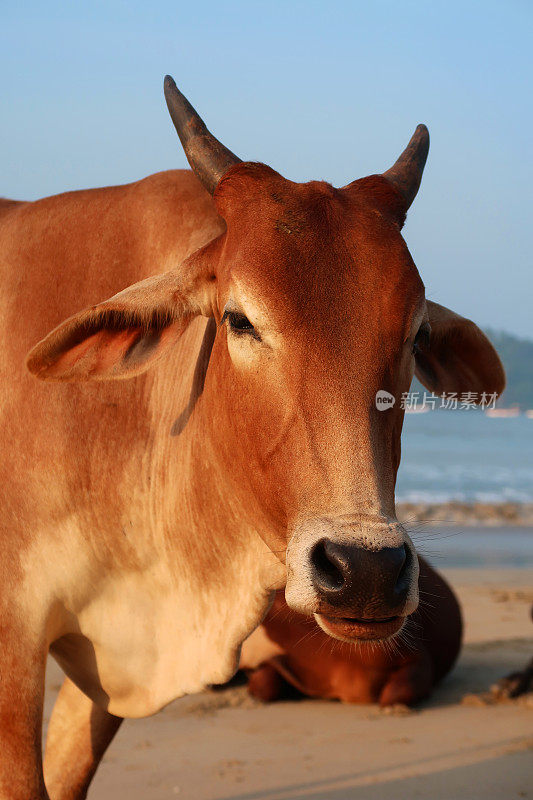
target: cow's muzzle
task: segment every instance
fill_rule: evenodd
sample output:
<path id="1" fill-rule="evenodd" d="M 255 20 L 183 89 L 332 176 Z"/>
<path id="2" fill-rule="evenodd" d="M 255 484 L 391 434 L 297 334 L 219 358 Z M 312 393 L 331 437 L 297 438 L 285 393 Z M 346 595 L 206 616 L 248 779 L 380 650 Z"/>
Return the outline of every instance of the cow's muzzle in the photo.
<path id="1" fill-rule="evenodd" d="M 369 550 L 358 545 L 337 542 L 322 538 L 311 550 L 311 575 L 313 585 L 320 599 L 328 608 L 337 610 L 341 614 L 351 612 L 351 615 L 378 618 L 388 618 L 403 613 L 410 585 L 410 568 L 411 556 L 404 544 L 398 547 L 387 547 L 377 550 Z"/>
<path id="2" fill-rule="evenodd" d="M 340 543 L 325 539 L 317 543 L 311 553 L 312 582 L 319 599 L 319 609 L 325 612 L 314 614 L 317 621 L 326 632 L 341 638 L 376 639 L 387 638 L 401 630 L 405 617 L 404 613 L 410 586 L 411 575 L 410 564 L 412 556 L 404 544 L 398 547 L 387 547 L 373 551 L 357 545 Z"/>
<path id="3" fill-rule="evenodd" d="M 330 635 L 344 640 L 385 639 L 398 633 L 407 618 L 418 606 L 418 560 L 412 544 L 404 530 L 396 522 L 375 524 L 372 534 L 369 528 L 356 530 L 353 524 L 348 527 L 345 522 L 322 519 L 302 525 L 295 533 L 287 552 L 288 576 L 286 596 L 288 604 L 296 610 L 313 615 L 322 629 Z"/>

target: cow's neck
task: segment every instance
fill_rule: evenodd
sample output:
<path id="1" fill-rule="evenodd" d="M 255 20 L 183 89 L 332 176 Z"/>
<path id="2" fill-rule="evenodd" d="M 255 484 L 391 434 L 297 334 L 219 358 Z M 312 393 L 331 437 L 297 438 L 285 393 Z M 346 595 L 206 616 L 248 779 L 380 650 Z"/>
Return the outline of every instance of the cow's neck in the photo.
<path id="1" fill-rule="evenodd" d="M 253 511 L 235 489 L 219 461 L 217 449 L 210 437 L 207 416 L 212 413 L 207 404 L 197 403 L 202 359 L 209 356 L 205 346 L 210 334 L 204 323 L 194 322 L 171 363 L 158 371 L 150 386 L 151 442 L 141 458 L 142 464 L 135 491 L 139 493 L 143 532 L 140 556 L 147 582 L 155 586 L 155 602 L 163 607 L 162 618 L 173 629 L 164 633 L 169 660 L 160 664 L 163 684 L 169 686 L 172 695 L 197 690 L 206 684 L 226 681 L 237 668 L 240 644 L 261 621 L 276 588 L 283 585 L 286 570 L 261 537 Z"/>
<path id="2" fill-rule="evenodd" d="M 110 434 L 106 425 L 87 454 L 91 493 L 83 492 L 67 504 L 79 510 L 65 519 L 64 543 L 78 542 L 77 558 L 66 571 L 58 564 L 56 594 L 61 597 L 67 614 L 52 637 L 54 653 L 67 672 L 87 694 L 119 716 L 141 716 L 152 713 L 176 697 L 228 679 L 237 667 L 240 644 L 262 619 L 274 589 L 283 584 L 285 570 L 261 538 L 253 508 L 249 508 L 225 475 L 210 435 L 208 403 L 189 404 L 206 322 L 194 321 L 173 355 L 130 391 L 129 403 L 121 404 L 124 425 Z M 50 564 L 57 560 L 57 545 L 50 539 Z M 115 458 L 112 472 L 106 470 L 112 454 Z M 175 424 L 185 410 L 185 425 Z M 42 541 L 36 559 L 43 559 Z M 96 491 L 101 501 L 91 501 Z M 124 423 L 136 421 L 131 430 Z"/>

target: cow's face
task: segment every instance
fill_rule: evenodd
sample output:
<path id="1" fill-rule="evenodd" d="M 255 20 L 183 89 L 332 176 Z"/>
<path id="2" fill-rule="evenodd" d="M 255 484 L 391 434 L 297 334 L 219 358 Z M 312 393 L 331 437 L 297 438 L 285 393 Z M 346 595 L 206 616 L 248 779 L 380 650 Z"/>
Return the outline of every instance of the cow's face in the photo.
<path id="1" fill-rule="evenodd" d="M 213 351 L 218 395 L 222 398 L 232 436 L 220 435 L 219 448 L 227 451 L 226 464 L 239 473 L 241 486 L 249 486 L 271 518 L 279 537 L 269 542 L 273 550 L 287 546 L 287 600 L 292 607 L 307 614 L 313 613 L 327 632 L 339 636 L 383 637 L 396 631 L 416 607 L 418 564 L 412 542 L 394 516 L 394 485 L 399 462 L 403 413 L 399 401 L 383 410 L 375 402 L 380 391 L 399 399 L 410 388 L 417 348 L 425 345 L 430 333 L 424 287 L 400 232 L 404 209 L 396 191 L 382 175 L 364 179 L 338 191 L 325 183 L 293 184 L 263 165 L 245 164 L 234 166 L 216 188 L 215 200 L 228 229 L 211 255 L 216 279 L 213 311 L 221 328 Z"/>
<path id="2" fill-rule="evenodd" d="M 217 209 L 226 222 L 226 232 L 170 273 L 144 282 L 62 324 L 31 352 L 28 367 L 42 378 L 60 379 L 125 377 L 139 373 L 176 340 L 195 313 L 214 317 L 218 326 L 212 352 L 208 380 L 219 409 L 210 434 L 216 438 L 216 451 L 241 495 L 248 493 L 270 524 L 262 530 L 269 546 L 287 561 L 287 601 L 295 610 L 313 615 L 326 632 L 341 639 L 383 639 L 397 632 L 417 604 L 418 563 L 412 542 L 395 517 L 394 494 L 403 418 L 400 396 L 409 389 L 414 371 L 431 391 L 500 392 L 504 377 L 498 357 L 485 337 L 472 323 L 425 299 L 424 286 L 400 232 L 407 209 L 418 188 L 428 146 L 427 133 L 422 126 L 392 170 L 336 189 L 325 183 L 294 184 L 264 165 L 241 163 L 203 128 L 170 86 L 170 109 L 192 166 L 214 196 Z"/>

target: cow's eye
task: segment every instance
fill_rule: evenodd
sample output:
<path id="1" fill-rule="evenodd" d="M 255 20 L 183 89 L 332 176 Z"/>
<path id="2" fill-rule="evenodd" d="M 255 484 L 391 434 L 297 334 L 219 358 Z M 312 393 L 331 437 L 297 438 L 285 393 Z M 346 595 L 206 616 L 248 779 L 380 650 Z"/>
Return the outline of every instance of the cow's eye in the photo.
<path id="1" fill-rule="evenodd" d="M 245 315 L 237 312 L 225 311 L 222 320 L 222 324 L 227 320 L 229 326 L 232 331 L 233 332 L 239 335 L 246 334 L 250 334 L 257 338 L 259 338 L 256 333 L 255 328 Z"/>
<path id="2" fill-rule="evenodd" d="M 417 333 L 413 345 L 413 354 L 417 355 L 416 354 L 423 350 L 427 349 L 429 345 L 430 340 L 430 336 L 431 328 L 428 322 L 422 324 Z"/>

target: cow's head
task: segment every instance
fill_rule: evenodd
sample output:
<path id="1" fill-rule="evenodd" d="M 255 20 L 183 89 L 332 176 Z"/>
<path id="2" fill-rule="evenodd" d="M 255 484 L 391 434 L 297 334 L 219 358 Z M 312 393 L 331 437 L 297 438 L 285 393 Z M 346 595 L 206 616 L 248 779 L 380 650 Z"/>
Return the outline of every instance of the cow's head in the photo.
<path id="1" fill-rule="evenodd" d="M 288 574 L 286 596 L 290 607 L 315 617 L 326 632 L 341 639 L 381 639 L 394 634 L 417 605 L 418 562 L 412 542 L 395 515 L 394 490 L 399 461 L 403 413 L 399 400 L 408 391 L 414 372 L 432 392 L 501 392 L 505 381 L 501 364 L 489 341 L 473 323 L 425 299 L 424 286 L 400 232 L 407 211 L 418 190 L 429 146 L 428 130 L 420 124 L 403 154 L 389 171 L 352 182 L 339 190 L 324 182 L 292 183 L 264 164 L 243 163 L 214 138 L 169 77 L 165 89 L 169 110 L 192 168 L 213 197 L 217 210 L 226 223 L 226 231 L 169 273 L 138 283 L 107 301 L 66 321 L 35 347 L 28 357 L 28 368 L 40 378 L 61 380 L 123 378 L 142 373 L 173 344 L 196 314 L 214 318 L 218 326 L 207 379 L 217 400 L 216 448 L 224 468 L 232 472 L 243 492 L 249 491 L 270 524 L 267 542 L 273 551 L 286 551 Z M 379 392 L 395 398 L 395 404 L 375 402 Z"/>

